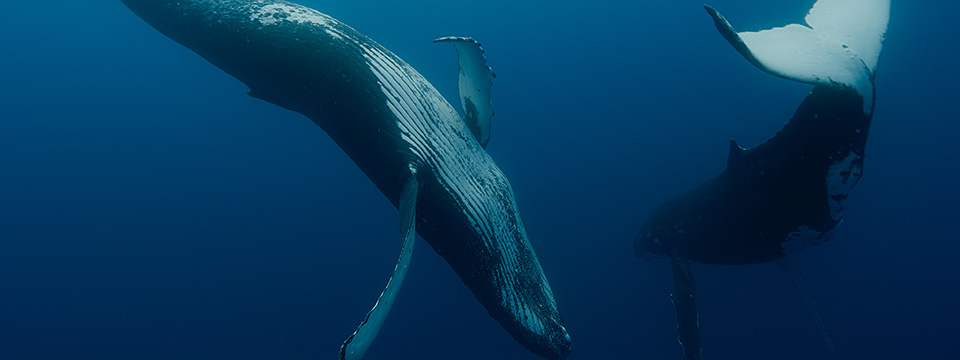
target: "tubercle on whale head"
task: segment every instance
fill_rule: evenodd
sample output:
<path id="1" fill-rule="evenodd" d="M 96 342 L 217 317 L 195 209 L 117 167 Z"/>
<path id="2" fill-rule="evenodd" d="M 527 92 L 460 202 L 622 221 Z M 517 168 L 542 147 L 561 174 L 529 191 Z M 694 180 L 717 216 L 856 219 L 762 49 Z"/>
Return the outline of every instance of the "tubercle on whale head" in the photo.
<path id="1" fill-rule="evenodd" d="M 527 234 L 509 180 L 492 161 L 470 163 L 456 171 L 441 172 L 428 166 L 437 176 L 427 176 L 418 214 L 424 219 L 431 219 L 431 225 L 418 227 L 420 234 L 444 258 L 487 311 L 517 342 L 531 352 L 543 358 L 553 360 L 566 358 L 570 352 L 570 335 L 567 331 L 552 289 Z M 477 159 L 490 159 L 485 153 Z M 463 133 L 473 139 L 473 134 Z"/>
<path id="2" fill-rule="evenodd" d="M 572 341 L 570 336 L 566 329 L 563 325 L 559 325 L 560 331 L 562 338 L 555 339 L 554 343 L 555 345 L 553 351 L 557 356 L 555 359 L 562 360 L 566 359 L 568 355 L 572 352 Z"/>
<path id="3" fill-rule="evenodd" d="M 518 231 L 510 233 L 512 240 L 519 248 L 507 251 L 496 263 L 500 265 L 500 260 L 504 260 L 515 265 L 493 270 L 492 276 L 485 277 L 493 283 L 474 283 L 471 289 L 493 318 L 497 320 L 514 339 L 529 351 L 545 359 L 554 360 L 562 360 L 567 358 L 571 351 L 571 337 L 565 326 L 564 321 L 547 278 L 526 238 L 525 232 L 518 227 Z M 512 242 L 501 237 L 500 242 Z M 513 215 L 518 215 L 512 211 L 507 211 Z M 506 233 L 496 232 L 502 236 Z M 520 223 L 518 218 L 514 223 Z M 512 206 L 505 206 L 514 210 Z"/>
<path id="4" fill-rule="evenodd" d="M 563 338 L 563 342 L 564 346 L 563 349 L 564 351 L 561 359 L 565 359 L 569 354 L 572 350 L 572 340 L 568 332 L 565 327 L 561 325 L 560 327 L 562 332 Z"/>
<path id="5" fill-rule="evenodd" d="M 533 344 L 529 343 L 523 344 L 530 351 L 545 359 L 552 360 L 563 360 L 567 358 L 572 351 L 572 343 L 571 338 L 565 327 L 558 321 L 554 329 L 556 330 L 544 337 L 538 337 L 541 339 L 546 339 L 546 342 L 537 342 Z"/>

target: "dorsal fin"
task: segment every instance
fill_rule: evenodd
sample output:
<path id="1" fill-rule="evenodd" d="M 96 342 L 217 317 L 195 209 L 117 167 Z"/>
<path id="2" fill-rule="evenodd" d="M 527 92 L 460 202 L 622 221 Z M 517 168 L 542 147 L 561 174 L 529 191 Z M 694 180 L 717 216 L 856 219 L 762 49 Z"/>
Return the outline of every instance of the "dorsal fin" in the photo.
<path id="1" fill-rule="evenodd" d="M 489 141 L 490 135 L 491 119 L 494 114 L 490 92 L 492 85 L 492 79 L 496 76 L 492 69 L 486 65 L 486 60 L 481 44 L 472 38 L 462 37 L 443 37 L 433 41 L 449 43 L 455 47 L 458 53 L 459 65 L 459 89 L 464 115 L 464 120 L 480 144 L 485 148 Z"/>
<path id="2" fill-rule="evenodd" d="M 737 144 L 736 140 L 730 139 L 730 147 L 728 157 L 728 167 L 732 167 L 738 164 L 743 155 L 744 149 Z"/>
<path id="3" fill-rule="evenodd" d="M 872 114 L 874 93 L 873 79 L 889 17 L 890 0 L 817 0 L 805 18 L 806 25 L 796 24 L 755 32 L 736 32 L 727 20 L 714 8 L 705 6 L 708 13 L 713 17 L 716 27 L 738 52 L 754 65 L 769 73 L 792 80 L 819 85 L 851 87 L 864 98 L 864 111 Z"/>

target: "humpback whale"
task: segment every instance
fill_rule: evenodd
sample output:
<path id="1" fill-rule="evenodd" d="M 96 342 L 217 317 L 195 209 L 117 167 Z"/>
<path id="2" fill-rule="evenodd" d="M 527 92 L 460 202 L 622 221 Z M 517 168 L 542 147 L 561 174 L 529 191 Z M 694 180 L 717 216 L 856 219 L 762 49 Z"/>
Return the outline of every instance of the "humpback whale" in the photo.
<path id="1" fill-rule="evenodd" d="M 325 131 L 399 210 L 401 253 L 394 271 L 380 297 L 353 334 L 341 345 L 340 359 L 361 359 L 372 343 L 387 316 L 404 279 L 413 252 L 415 232 L 428 242 L 448 263 L 494 319 L 524 347 L 545 359 L 565 359 L 570 351 L 570 341 L 552 291 L 525 232 L 509 181 L 485 151 L 493 112 L 489 93 L 494 72 L 488 67 L 480 44 L 472 39 L 452 37 L 435 40 L 455 46 L 459 60 L 459 89 L 464 112 L 463 118 L 421 74 L 389 50 L 345 24 L 314 9 L 281 0 L 122 0 L 133 12 L 163 34 L 190 49 L 249 87 L 249 95 L 305 115 Z"/>
<path id="2" fill-rule="evenodd" d="M 691 264 L 753 264 L 777 261 L 800 288 L 807 305 L 828 345 L 832 345 L 804 280 L 791 255 L 829 240 L 843 216 L 844 204 L 851 190 L 861 178 L 865 144 L 874 108 L 874 82 L 877 63 L 889 16 L 889 0 L 818 0 L 805 18 L 806 25 L 795 24 L 757 32 L 737 32 L 717 10 L 706 6 L 722 36 L 747 60 L 764 71 L 788 79 L 815 85 L 788 123 L 774 136 L 754 148 L 746 149 L 731 140 L 727 168 L 714 178 L 655 209 L 635 239 L 635 253 L 641 257 L 668 257 L 672 259 L 673 283 L 672 300 L 676 309 L 679 339 L 688 360 L 701 359 L 697 288 Z"/>

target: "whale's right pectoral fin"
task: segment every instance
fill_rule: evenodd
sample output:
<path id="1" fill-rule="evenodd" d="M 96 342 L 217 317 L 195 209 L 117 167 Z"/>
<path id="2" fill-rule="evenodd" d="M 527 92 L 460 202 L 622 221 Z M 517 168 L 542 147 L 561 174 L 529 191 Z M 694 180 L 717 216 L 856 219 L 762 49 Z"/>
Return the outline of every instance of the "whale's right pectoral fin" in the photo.
<path id="1" fill-rule="evenodd" d="M 697 302 L 697 285 L 692 270 L 692 261 L 678 257 L 673 257 L 672 264 L 673 280 L 674 288 L 671 297 L 676 309 L 679 335 L 678 340 L 683 348 L 686 360 L 702 360 L 701 342 L 699 328 L 699 318 Z"/>
<path id="2" fill-rule="evenodd" d="M 415 242 L 416 204 L 417 196 L 420 184 L 417 178 L 416 170 L 411 166 L 411 174 L 404 184 L 401 193 L 399 204 L 402 250 L 393 273 L 378 300 L 352 335 L 345 340 L 341 347 L 339 360 L 361 360 L 366 352 L 372 344 L 386 319 L 391 309 L 405 277 L 411 260 Z"/>
<path id="3" fill-rule="evenodd" d="M 708 13 L 713 17 L 716 27 L 734 48 L 753 64 L 766 72 L 789 79 L 818 85 L 845 86 L 855 89 L 864 99 L 864 106 L 868 113 L 872 112 L 874 75 L 889 17 L 890 0 L 818 0 L 805 18 L 807 25 L 793 24 L 757 32 L 736 32 L 727 20 L 714 8 L 705 6 Z"/>
<path id="4" fill-rule="evenodd" d="M 472 38 L 462 37 L 443 37 L 433 41 L 449 43 L 455 47 L 458 53 L 459 69 L 459 88 L 465 121 L 479 143 L 485 148 L 489 142 L 491 122 L 494 112 L 491 100 L 490 90 L 492 86 L 492 79 L 497 76 L 487 64 L 481 44 Z"/>

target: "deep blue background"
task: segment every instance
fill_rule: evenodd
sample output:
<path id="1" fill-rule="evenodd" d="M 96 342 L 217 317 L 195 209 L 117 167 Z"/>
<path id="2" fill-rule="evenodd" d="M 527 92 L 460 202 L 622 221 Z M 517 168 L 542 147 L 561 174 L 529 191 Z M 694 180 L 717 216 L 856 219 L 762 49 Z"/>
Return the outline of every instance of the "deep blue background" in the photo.
<path id="1" fill-rule="evenodd" d="M 396 210 L 318 127 L 299 115 L 247 96 L 245 86 L 149 27 L 117 1 L 52 1 L 0 2 L 0 342 L 0 359 L 332 359 L 382 289 L 399 249 Z M 489 151 L 512 181 L 529 236 L 551 281 L 574 342 L 572 359 L 679 359 L 668 262 L 635 259 L 631 240 L 649 212 L 659 204 L 717 174 L 724 168 L 729 138 L 751 147 L 776 133 L 812 86 L 777 79 L 750 66 L 718 34 L 697 1 L 463 1 L 305 1 L 301 3 L 332 15 L 379 41 L 416 67 L 456 105 L 456 56 L 452 48 L 429 42 L 445 35 L 470 35 L 482 41 L 498 77 L 493 91 L 497 113 Z M 954 359 L 960 357 L 957 262 L 960 253 L 957 82 L 956 2 L 895 0 L 877 81 L 878 103 L 867 152 L 865 175 L 849 200 L 844 224 L 831 242 L 798 255 L 837 349 L 832 353 L 825 347 L 796 289 L 774 264 L 751 266 L 694 266 L 699 280 L 704 354 L 710 359 Z M 421 240 L 403 292 L 367 359 L 535 359 L 494 322 L 440 257 Z M 813 1 L 711 0 L 739 30 L 755 30 L 800 21 Z"/>

